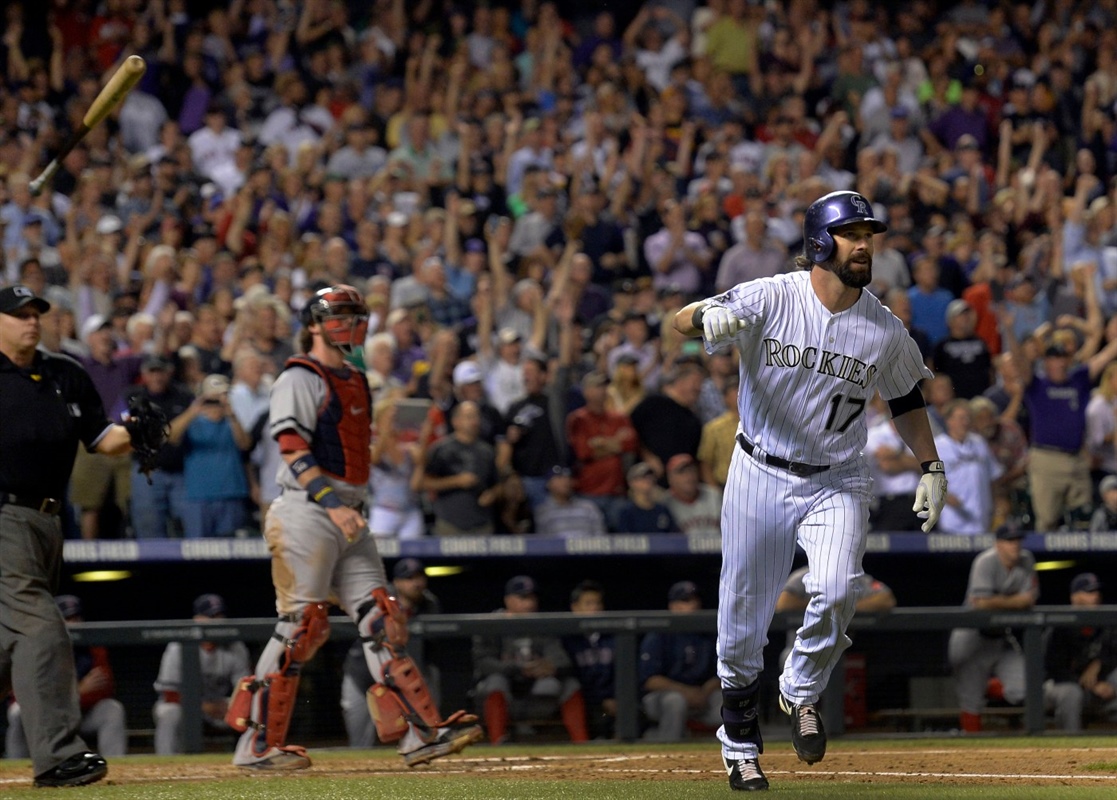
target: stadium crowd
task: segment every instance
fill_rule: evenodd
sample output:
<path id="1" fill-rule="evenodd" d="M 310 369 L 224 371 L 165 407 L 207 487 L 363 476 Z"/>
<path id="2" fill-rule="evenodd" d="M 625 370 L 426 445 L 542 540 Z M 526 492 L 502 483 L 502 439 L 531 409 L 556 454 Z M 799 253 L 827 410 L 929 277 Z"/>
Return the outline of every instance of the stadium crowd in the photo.
<path id="1" fill-rule="evenodd" d="M 80 453 L 71 484 L 74 535 L 156 537 L 246 535 L 276 496 L 276 447 L 265 434 L 269 385 L 292 351 L 300 307 L 319 286 L 352 283 L 368 300 L 369 339 L 354 363 L 366 370 L 377 404 L 369 526 L 377 536 L 482 533 L 678 532 L 715 535 L 736 420 L 736 362 L 681 340 L 664 321 L 690 300 L 793 268 L 806 205 L 832 189 L 857 189 L 890 226 L 878 239 L 872 289 L 909 327 L 936 376 L 925 388 L 952 487 L 942 532 L 987 533 L 1008 520 L 1033 530 L 1112 525 L 1117 493 L 1099 491 L 1106 475 L 1117 473 L 1117 194 L 1117 2 L 1002 2 L 662 0 L 601 11 L 589 3 L 290 0 L 60 0 L 7 4 L 0 48 L 0 148 L 3 284 L 24 283 L 53 304 L 43 319 L 43 346 L 78 357 L 115 415 L 133 392 L 147 394 L 171 419 L 171 438 L 149 483 L 129 458 Z M 870 421 L 877 529 L 912 527 L 911 500 L 920 472 L 877 403 Z M 76 125 L 106 77 L 131 53 L 143 55 L 148 68 L 138 88 L 68 156 L 49 190 L 33 198 L 28 184 Z"/>

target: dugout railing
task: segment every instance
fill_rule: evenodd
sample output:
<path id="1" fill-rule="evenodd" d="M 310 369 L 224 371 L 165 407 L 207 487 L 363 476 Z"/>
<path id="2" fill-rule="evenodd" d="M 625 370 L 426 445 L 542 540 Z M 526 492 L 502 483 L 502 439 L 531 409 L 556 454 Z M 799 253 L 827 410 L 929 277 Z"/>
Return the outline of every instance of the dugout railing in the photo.
<path id="1" fill-rule="evenodd" d="M 524 616 L 485 614 L 424 616 L 411 622 L 412 643 L 408 648 L 421 664 L 424 640 L 457 639 L 478 635 L 516 636 L 525 634 L 555 636 L 596 632 L 614 635 L 618 738 L 629 741 L 638 737 L 639 715 L 637 673 L 640 637 L 651 632 L 716 632 L 716 613 L 710 610 L 681 615 L 664 611 L 610 612 L 594 615 L 543 613 Z M 1043 631 L 1049 627 L 1117 626 L 1117 605 L 1088 608 L 1065 606 L 1042 606 L 1023 612 L 978 611 L 946 607 L 906 607 L 879 614 L 857 614 L 851 625 L 851 631 L 898 632 L 943 632 L 956 628 L 1012 628 L 1018 632 L 1025 657 L 1026 693 L 1023 718 L 1025 732 L 1036 735 L 1044 730 L 1043 682 L 1044 678 Z M 123 646 L 158 645 L 176 641 L 182 643 L 182 668 L 183 744 L 186 752 L 200 752 L 203 748 L 199 647 L 200 641 L 263 643 L 274 633 L 274 618 L 245 618 L 205 622 L 183 621 L 129 621 L 76 623 L 67 626 L 75 643 L 86 645 Z M 824 723 L 831 734 L 840 735 L 845 729 L 843 710 L 844 664 L 839 664 L 831 677 L 823 709 Z M 333 637 L 356 637 L 356 626 L 346 617 L 330 617 Z M 802 613 L 783 613 L 776 615 L 770 630 L 781 633 L 799 624 Z"/>

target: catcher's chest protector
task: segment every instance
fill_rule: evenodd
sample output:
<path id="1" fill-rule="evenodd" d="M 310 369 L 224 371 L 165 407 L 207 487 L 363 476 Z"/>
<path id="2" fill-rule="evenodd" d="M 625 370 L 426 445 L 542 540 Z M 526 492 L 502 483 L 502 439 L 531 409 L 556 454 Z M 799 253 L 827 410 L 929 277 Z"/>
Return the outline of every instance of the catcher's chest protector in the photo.
<path id="1" fill-rule="evenodd" d="M 356 485 L 367 483 L 370 472 L 371 421 L 370 416 L 370 392 L 364 375 L 356 369 L 348 368 L 342 373 L 325 367 L 316 360 L 305 356 L 295 356 L 287 360 L 285 368 L 304 368 L 313 371 L 323 379 L 327 388 L 326 398 L 318 411 L 318 421 L 311 444 L 311 451 L 319 467 L 331 476 Z"/>

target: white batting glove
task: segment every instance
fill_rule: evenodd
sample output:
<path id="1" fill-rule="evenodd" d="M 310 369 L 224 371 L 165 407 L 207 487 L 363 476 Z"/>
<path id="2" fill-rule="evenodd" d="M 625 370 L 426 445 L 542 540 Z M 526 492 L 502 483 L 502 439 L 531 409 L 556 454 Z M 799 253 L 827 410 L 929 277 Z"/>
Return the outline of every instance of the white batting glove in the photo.
<path id="1" fill-rule="evenodd" d="M 715 344 L 733 339 L 744 327 L 743 321 L 738 318 L 727 308 L 716 306 L 705 306 L 702 318 L 703 337 L 711 344 Z"/>
<path id="2" fill-rule="evenodd" d="M 930 532 L 938 520 L 946 500 L 948 483 L 945 473 L 945 468 L 942 461 L 932 461 L 924 463 L 924 473 L 917 487 L 914 506 L 912 510 L 916 512 L 918 517 L 927 521 L 920 527 L 924 533 Z"/>

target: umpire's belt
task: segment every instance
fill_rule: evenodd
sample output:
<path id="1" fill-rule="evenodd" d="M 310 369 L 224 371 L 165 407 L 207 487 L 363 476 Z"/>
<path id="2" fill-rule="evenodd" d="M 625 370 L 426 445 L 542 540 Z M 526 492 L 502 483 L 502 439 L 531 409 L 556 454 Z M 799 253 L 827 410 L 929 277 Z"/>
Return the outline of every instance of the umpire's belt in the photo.
<path id="1" fill-rule="evenodd" d="M 0 505 L 9 504 L 33 509 L 37 511 L 51 515 L 58 515 L 62 507 L 62 501 L 56 498 L 28 496 L 12 494 L 2 494 L 0 498 Z"/>
<path id="2" fill-rule="evenodd" d="M 794 462 L 762 452 L 744 437 L 743 433 L 737 433 L 736 440 L 744 452 L 758 462 L 788 471 L 799 477 L 805 477 L 817 474 L 829 469 L 830 465 L 813 465 L 800 462 Z"/>

